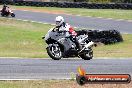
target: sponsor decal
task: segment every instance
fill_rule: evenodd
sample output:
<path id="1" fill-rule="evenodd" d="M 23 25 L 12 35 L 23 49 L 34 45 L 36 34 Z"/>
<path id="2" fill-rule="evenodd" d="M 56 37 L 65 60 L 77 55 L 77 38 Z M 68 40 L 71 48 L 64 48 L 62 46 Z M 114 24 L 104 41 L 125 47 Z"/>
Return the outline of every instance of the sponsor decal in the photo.
<path id="1" fill-rule="evenodd" d="M 79 85 L 83 85 L 87 83 L 93 83 L 91 84 L 96 83 L 102 83 L 100 84 L 107 83 L 115 83 L 113 84 L 122 83 L 130 83 L 131 79 L 131 76 L 128 74 L 86 74 L 86 71 L 81 67 L 79 67 L 78 70 L 79 74 L 76 75 L 76 80 Z"/>

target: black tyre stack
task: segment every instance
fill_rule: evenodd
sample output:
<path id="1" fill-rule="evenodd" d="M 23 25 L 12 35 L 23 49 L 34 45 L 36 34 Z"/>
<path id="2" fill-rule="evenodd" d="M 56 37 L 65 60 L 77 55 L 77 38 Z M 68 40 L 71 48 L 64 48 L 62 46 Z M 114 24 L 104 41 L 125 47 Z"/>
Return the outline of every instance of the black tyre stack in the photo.
<path id="1" fill-rule="evenodd" d="M 77 34 L 79 35 L 83 34 L 87 34 L 92 41 L 104 43 L 105 45 L 110 44 L 118 43 L 119 42 L 123 42 L 123 40 L 122 36 L 119 31 L 115 30 L 102 30 L 104 31 L 96 30 L 80 30 L 75 32 L 79 33 Z"/>
<path id="2" fill-rule="evenodd" d="M 26 6 L 30 6 L 45 7 L 55 7 L 70 8 L 81 8 L 96 9 L 132 9 L 132 3 L 107 3 L 109 4 L 101 3 L 93 3 L 79 2 L 42 2 L 31 0 L 33 1 L 18 0 L 12 0 L 14 1 L 10 0 L 0 0 L 0 4 L 9 4 L 13 5 Z"/>

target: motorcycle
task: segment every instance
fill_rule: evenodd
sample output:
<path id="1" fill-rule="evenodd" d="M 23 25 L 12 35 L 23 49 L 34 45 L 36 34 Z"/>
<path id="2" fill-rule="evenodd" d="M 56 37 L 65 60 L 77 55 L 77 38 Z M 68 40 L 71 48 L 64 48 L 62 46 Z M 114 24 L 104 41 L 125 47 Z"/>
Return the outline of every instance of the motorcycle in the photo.
<path id="1" fill-rule="evenodd" d="M 12 16 L 10 17 L 15 17 L 15 13 L 11 10 L 7 11 L 1 11 L 1 16 L 5 17 Z"/>
<path id="2" fill-rule="evenodd" d="M 48 47 L 46 49 L 49 56 L 54 60 L 60 60 L 62 58 L 77 57 L 79 57 L 85 60 L 89 60 L 93 58 L 93 52 L 92 47 L 94 44 L 94 42 L 90 41 L 88 37 L 88 35 L 78 35 L 77 38 L 82 48 L 82 49 L 78 54 L 78 51 L 76 45 L 71 38 L 69 32 L 65 31 L 66 32 L 62 31 L 64 32 L 59 31 L 55 31 L 55 29 L 50 29 L 44 37 L 41 38 L 45 40 L 48 45 Z"/>

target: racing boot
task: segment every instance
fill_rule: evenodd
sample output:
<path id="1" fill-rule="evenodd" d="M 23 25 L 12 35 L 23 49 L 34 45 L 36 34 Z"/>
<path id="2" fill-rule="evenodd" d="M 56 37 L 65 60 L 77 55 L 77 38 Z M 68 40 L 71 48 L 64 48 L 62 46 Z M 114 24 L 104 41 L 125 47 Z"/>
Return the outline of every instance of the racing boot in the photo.
<path id="1" fill-rule="evenodd" d="M 77 52 L 81 51 L 82 49 L 82 47 L 76 37 L 74 39 L 74 43 L 76 44 Z"/>
<path id="2" fill-rule="evenodd" d="M 90 41 L 92 42 L 90 42 L 83 47 L 78 53 L 78 54 L 82 54 L 80 53 L 85 49 L 93 46 L 94 44 L 94 42 Z"/>

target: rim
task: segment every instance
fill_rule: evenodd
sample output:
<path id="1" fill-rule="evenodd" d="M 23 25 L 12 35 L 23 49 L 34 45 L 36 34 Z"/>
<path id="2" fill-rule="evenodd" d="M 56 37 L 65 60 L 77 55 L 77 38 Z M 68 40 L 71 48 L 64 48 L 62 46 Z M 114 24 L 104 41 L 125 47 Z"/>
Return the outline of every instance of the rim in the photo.
<path id="1" fill-rule="evenodd" d="M 60 47 L 56 45 L 52 45 L 50 48 L 50 50 L 53 56 L 56 57 L 61 57 L 61 52 Z"/>

